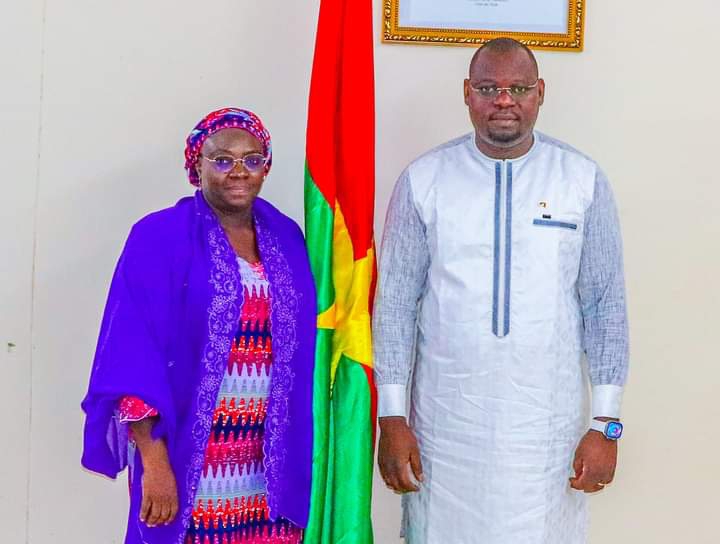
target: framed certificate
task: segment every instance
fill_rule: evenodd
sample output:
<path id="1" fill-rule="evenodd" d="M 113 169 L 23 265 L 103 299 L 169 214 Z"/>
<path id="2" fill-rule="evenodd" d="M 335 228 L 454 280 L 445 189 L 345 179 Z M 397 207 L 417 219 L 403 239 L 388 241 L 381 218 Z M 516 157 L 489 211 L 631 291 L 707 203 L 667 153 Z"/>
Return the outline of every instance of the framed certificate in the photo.
<path id="1" fill-rule="evenodd" d="M 585 0 L 383 0 L 383 43 L 400 43 L 469 46 L 477 47 L 494 38 L 501 37 L 511 37 L 532 48 L 539 49 L 574 51 L 579 52 L 583 48 Z"/>

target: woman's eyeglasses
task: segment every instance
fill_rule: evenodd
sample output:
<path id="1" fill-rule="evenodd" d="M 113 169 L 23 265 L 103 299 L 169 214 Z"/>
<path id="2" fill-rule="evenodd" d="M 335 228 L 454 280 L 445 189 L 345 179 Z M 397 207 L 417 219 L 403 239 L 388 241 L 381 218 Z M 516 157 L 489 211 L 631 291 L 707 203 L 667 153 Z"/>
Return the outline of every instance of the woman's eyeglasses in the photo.
<path id="1" fill-rule="evenodd" d="M 202 158 L 207 161 L 212 163 L 216 171 L 227 174 L 233 170 L 236 164 L 241 164 L 248 172 L 253 173 L 261 171 L 267 165 L 268 158 L 259 153 L 251 153 L 239 159 L 229 155 L 220 155 L 213 158 L 210 158 L 203 155 Z"/>

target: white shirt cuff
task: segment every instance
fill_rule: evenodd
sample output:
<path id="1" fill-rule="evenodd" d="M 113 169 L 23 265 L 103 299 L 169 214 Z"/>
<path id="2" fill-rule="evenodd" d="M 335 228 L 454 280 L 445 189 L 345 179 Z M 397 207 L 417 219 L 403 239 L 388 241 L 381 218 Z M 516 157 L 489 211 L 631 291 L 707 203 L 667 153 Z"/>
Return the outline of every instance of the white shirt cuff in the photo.
<path id="1" fill-rule="evenodd" d="M 624 387 L 615 385 L 597 385 L 592 387 L 592 417 L 595 418 L 597 417 L 620 418 L 621 407 Z"/>
<path id="2" fill-rule="evenodd" d="M 377 416 L 382 417 L 399 416 L 406 417 L 406 386 L 399 384 L 386 384 L 377 386 L 378 402 L 378 409 Z"/>

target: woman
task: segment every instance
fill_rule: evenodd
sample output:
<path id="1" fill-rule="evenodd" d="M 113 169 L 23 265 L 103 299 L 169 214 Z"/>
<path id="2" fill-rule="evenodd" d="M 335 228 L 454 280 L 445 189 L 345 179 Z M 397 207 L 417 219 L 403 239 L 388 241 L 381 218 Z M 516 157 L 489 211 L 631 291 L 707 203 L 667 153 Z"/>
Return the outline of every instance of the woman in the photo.
<path id="1" fill-rule="evenodd" d="M 128 464 L 131 496 L 126 544 L 299 543 L 308 518 L 312 451 L 312 381 L 315 335 L 315 289 L 300 227 L 258 196 L 272 163 L 271 138 L 260 120 L 250 111 L 225 108 L 207 115 L 187 137 L 186 168 L 191 183 L 199 188 L 194 196 L 181 199 L 175 206 L 146 216 L 133 227 L 117 266 L 109 294 L 84 409 L 86 413 L 83 466 L 113 478 Z"/>

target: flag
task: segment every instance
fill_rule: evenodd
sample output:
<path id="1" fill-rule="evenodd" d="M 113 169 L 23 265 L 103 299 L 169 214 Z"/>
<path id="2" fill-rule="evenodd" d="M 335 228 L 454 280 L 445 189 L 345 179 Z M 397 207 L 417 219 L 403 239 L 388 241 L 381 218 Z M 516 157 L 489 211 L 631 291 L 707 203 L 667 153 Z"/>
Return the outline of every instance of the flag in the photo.
<path id="1" fill-rule="evenodd" d="M 374 86 L 372 0 L 321 0 L 309 102 L 306 153 L 305 191 L 305 233 L 318 296 L 318 332 L 313 402 L 314 424 L 313 479 L 309 525 L 304 535 L 307 544 L 370 544 L 373 540 L 370 513 L 375 421 L 375 390 L 372 377 L 372 357 L 370 319 L 376 272 L 373 230 L 374 202 Z"/>

